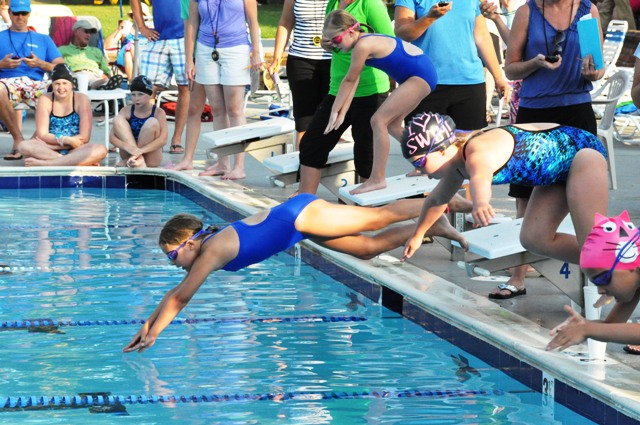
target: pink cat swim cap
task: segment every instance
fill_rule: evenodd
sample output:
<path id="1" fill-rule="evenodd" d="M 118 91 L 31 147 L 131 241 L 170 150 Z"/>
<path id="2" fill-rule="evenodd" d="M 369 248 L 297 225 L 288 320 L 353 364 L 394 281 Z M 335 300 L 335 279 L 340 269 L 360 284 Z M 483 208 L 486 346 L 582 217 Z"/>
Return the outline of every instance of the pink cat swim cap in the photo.
<path id="1" fill-rule="evenodd" d="M 630 270 L 640 267 L 640 254 L 639 245 L 640 233 L 636 227 L 630 220 L 628 213 L 625 209 L 618 217 L 606 217 L 596 212 L 595 225 L 587 237 L 581 251 L 580 268 L 599 268 L 608 269 L 612 268 L 617 258 L 619 258 L 615 268 L 617 269 Z"/>

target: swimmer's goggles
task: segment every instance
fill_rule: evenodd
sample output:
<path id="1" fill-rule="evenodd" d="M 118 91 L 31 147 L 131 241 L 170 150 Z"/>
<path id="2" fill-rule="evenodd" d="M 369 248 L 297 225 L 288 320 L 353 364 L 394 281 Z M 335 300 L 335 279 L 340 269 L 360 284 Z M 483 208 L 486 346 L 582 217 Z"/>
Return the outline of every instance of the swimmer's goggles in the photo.
<path id="1" fill-rule="evenodd" d="M 185 241 L 181 244 L 175 249 L 166 253 L 166 254 L 168 258 L 172 262 L 176 260 L 178 255 L 178 251 L 185 246 L 188 241 L 194 240 L 201 236 L 212 232 L 208 229 L 202 229 L 196 233 L 191 237 Z"/>
<path id="2" fill-rule="evenodd" d="M 640 238 L 640 230 L 638 230 L 631 239 L 628 240 L 622 247 L 616 256 L 615 260 L 611 268 L 607 271 L 599 274 L 590 280 L 597 286 L 609 285 L 611 282 L 612 275 L 617 265 L 631 247 L 635 245 Z"/>

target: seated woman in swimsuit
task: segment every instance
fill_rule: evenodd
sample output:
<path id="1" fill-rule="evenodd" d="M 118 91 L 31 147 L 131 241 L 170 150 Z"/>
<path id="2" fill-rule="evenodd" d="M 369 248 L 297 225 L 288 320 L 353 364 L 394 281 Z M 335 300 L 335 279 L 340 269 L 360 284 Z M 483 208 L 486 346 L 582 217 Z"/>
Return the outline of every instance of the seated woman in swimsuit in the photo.
<path id="1" fill-rule="evenodd" d="M 377 208 L 342 205 L 329 203 L 311 194 L 300 194 L 270 210 L 263 211 L 221 229 L 204 228 L 202 222 L 195 217 L 185 214 L 176 215 L 166 223 L 160 234 L 159 245 L 172 263 L 188 272 L 180 284 L 169 291 L 123 351 L 143 351 L 153 345 L 161 332 L 187 304 L 211 272 L 218 270 L 235 271 L 261 261 L 289 248 L 299 241 L 307 238 L 327 248 L 365 259 L 370 259 L 383 252 L 402 246 L 413 231 L 414 224 L 393 227 L 372 236 L 365 236 L 360 232 L 380 230 L 390 225 L 417 217 L 423 204 L 421 199 L 402 200 Z M 428 236 L 441 236 L 458 241 L 465 247 L 464 238 L 452 227 L 445 217 L 440 217 L 428 232 Z M 451 205 L 452 211 L 462 211 L 470 209 L 468 203 Z"/>
<path id="2" fill-rule="evenodd" d="M 421 238 L 444 211 L 448 202 L 459 189 L 465 179 L 469 179 L 473 205 L 472 215 L 477 226 L 487 226 L 495 215 L 491 203 L 491 185 L 515 183 L 534 187 L 532 197 L 525 213 L 519 241 L 529 251 L 544 256 L 579 265 L 580 248 L 594 225 L 596 212 L 606 216 L 608 204 L 608 174 L 605 148 L 595 135 L 576 128 L 548 123 L 510 125 L 473 133 L 467 138 L 456 141 L 455 126 L 450 117 L 428 112 L 415 117 L 405 130 L 401 143 L 404 157 L 431 177 L 441 180 L 425 201 L 422 213 L 414 233 L 405 246 L 405 257 L 410 258 L 420 246 Z M 569 212 L 577 235 L 557 233 L 558 227 Z"/>
<path id="3" fill-rule="evenodd" d="M 110 135 L 110 142 L 119 149 L 121 160 L 115 166 L 127 166 L 131 168 L 158 167 L 161 163 L 163 157 L 162 150 L 167 141 L 168 133 L 166 115 L 164 111 L 151 102 L 153 86 L 150 80 L 146 76 L 140 75 L 133 79 L 130 85 L 131 97 L 131 104 L 122 108 L 114 120 Z"/>
<path id="4" fill-rule="evenodd" d="M 364 65 L 375 67 L 385 72 L 399 84 L 371 118 L 374 148 L 373 168 L 370 177 L 367 181 L 350 191 L 351 195 L 386 188 L 385 169 L 390 147 L 389 133 L 399 141 L 402 134 L 404 118 L 428 95 L 436 88 L 437 76 L 434 66 L 421 49 L 398 38 L 380 34 L 363 34 L 363 28 L 368 26 L 357 22 L 354 17 L 341 8 L 330 13 L 326 18 L 323 30 L 323 47 L 328 50 L 339 49 L 345 52 L 352 51 L 350 68 L 342 82 L 333 106 L 325 134 L 340 128 L 348 111 Z"/>
<path id="5" fill-rule="evenodd" d="M 97 165 L 107 156 L 107 149 L 102 145 L 89 143 L 92 127 L 92 113 L 88 97 L 84 94 L 73 92 L 73 77 L 70 70 L 66 64 L 57 64 L 51 74 L 51 92 L 39 97 L 36 109 L 36 130 L 33 139 L 21 141 L 18 149 L 25 158 L 25 166 L 78 166 Z"/>

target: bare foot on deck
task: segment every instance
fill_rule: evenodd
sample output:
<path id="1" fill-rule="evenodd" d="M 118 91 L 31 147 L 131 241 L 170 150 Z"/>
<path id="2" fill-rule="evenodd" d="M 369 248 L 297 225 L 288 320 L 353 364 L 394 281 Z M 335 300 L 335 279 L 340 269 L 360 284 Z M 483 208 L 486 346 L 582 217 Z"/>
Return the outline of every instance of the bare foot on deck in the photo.
<path id="1" fill-rule="evenodd" d="M 227 167 L 219 162 L 216 162 L 216 163 L 208 167 L 202 172 L 199 173 L 199 176 L 223 176 L 229 173 L 231 173 L 230 172 Z"/>
<path id="2" fill-rule="evenodd" d="M 185 160 L 183 158 L 183 160 L 179 162 L 176 164 L 167 164 L 164 168 L 175 170 L 175 171 L 192 170 L 193 168 L 193 164 L 191 161 Z"/>
<path id="3" fill-rule="evenodd" d="M 427 175 L 423 173 L 418 169 L 414 169 L 414 170 L 407 173 L 406 174 L 407 177 L 413 177 L 422 176 L 427 177 Z"/>
<path id="4" fill-rule="evenodd" d="M 427 233 L 428 236 L 438 236 L 446 238 L 458 242 L 462 248 L 466 251 L 468 247 L 467 243 L 463 235 L 452 226 L 447 218 L 443 214 L 431 227 Z"/>
<path id="5" fill-rule="evenodd" d="M 221 177 L 222 180 L 236 180 L 243 179 L 247 176 L 246 175 L 243 170 L 235 170 L 235 169 L 230 172 L 223 175 Z"/>
<path id="6" fill-rule="evenodd" d="M 473 208 L 473 203 L 469 200 L 459 194 L 456 193 L 453 198 L 449 201 L 448 206 L 451 211 L 457 212 L 468 213 L 472 212 Z"/>
<path id="7" fill-rule="evenodd" d="M 115 165 L 115 167 L 126 167 L 127 165 L 125 160 L 122 160 L 118 161 Z"/>
<path id="8" fill-rule="evenodd" d="M 48 161 L 42 160 L 32 157 L 28 157 L 24 158 L 24 165 L 28 167 L 29 166 L 44 166 L 48 165 Z"/>
<path id="9" fill-rule="evenodd" d="M 348 192 L 352 195 L 369 192 L 386 188 L 387 187 L 386 180 L 379 180 L 369 179 L 357 187 Z"/>
<path id="10" fill-rule="evenodd" d="M 126 163 L 127 167 L 132 168 L 146 168 L 146 163 L 143 156 L 139 158 L 129 158 Z"/>

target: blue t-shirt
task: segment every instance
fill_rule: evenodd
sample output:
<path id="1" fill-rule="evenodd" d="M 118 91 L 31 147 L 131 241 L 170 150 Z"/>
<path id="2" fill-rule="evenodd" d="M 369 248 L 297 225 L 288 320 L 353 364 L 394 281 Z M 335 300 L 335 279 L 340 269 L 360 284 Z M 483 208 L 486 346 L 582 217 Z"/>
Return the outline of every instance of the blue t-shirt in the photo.
<path id="1" fill-rule="evenodd" d="M 200 17 L 200 21 L 198 35 L 198 41 L 203 44 L 209 47 L 224 48 L 250 44 L 249 41 L 245 15 L 244 0 L 193 0 L 198 2 L 198 6 Z M 214 32 L 217 33 L 218 39 L 217 44 L 214 43 Z"/>
<path id="2" fill-rule="evenodd" d="M 168 40 L 184 38 L 184 24 L 181 15 L 181 8 L 180 1 L 174 0 L 154 0 L 152 10 L 154 26 L 154 29 L 159 32 L 159 40 Z"/>
<path id="3" fill-rule="evenodd" d="M 22 58 L 30 56 L 32 52 L 39 58 L 49 63 L 62 56 L 52 40 L 48 35 L 38 33 L 33 31 L 23 32 L 15 32 L 10 30 L 0 31 L 0 58 L 4 57 L 8 54 Z M 32 68 L 23 62 L 17 68 L 11 69 L 0 69 L 0 78 L 12 78 L 25 76 L 33 80 L 43 80 L 45 72 L 39 68 Z"/>
<path id="4" fill-rule="evenodd" d="M 420 37 L 413 41 L 413 44 L 421 48 L 429 57 L 435 66 L 438 77 L 438 85 L 466 85 L 479 84 L 484 82 L 483 64 L 480 60 L 473 33 L 475 25 L 475 19 L 480 15 L 479 4 L 478 0 L 454 0 L 450 11 L 445 15 L 434 22 Z M 416 14 L 416 20 L 426 15 L 430 9 L 438 0 L 396 0 L 395 5 L 407 8 Z"/>
<path id="5" fill-rule="evenodd" d="M 565 41 L 561 44 L 563 48 L 561 65 L 556 71 L 540 68 L 525 78 L 522 82 L 520 93 L 520 106 L 538 109 L 583 104 L 591 101 L 590 92 L 592 88 L 591 82 L 582 77 L 581 72 L 582 61 L 574 59 L 581 57 L 577 30 L 577 23 L 581 17 L 589 13 L 591 5 L 590 0 L 581 0 L 574 19 L 565 34 Z M 557 31 L 548 21 L 544 20 L 534 1 L 528 1 L 527 5 L 522 7 L 529 7 L 529 29 L 523 55 L 523 61 L 529 60 L 541 53 L 546 55 L 554 52 L 554 41 Z"/>

